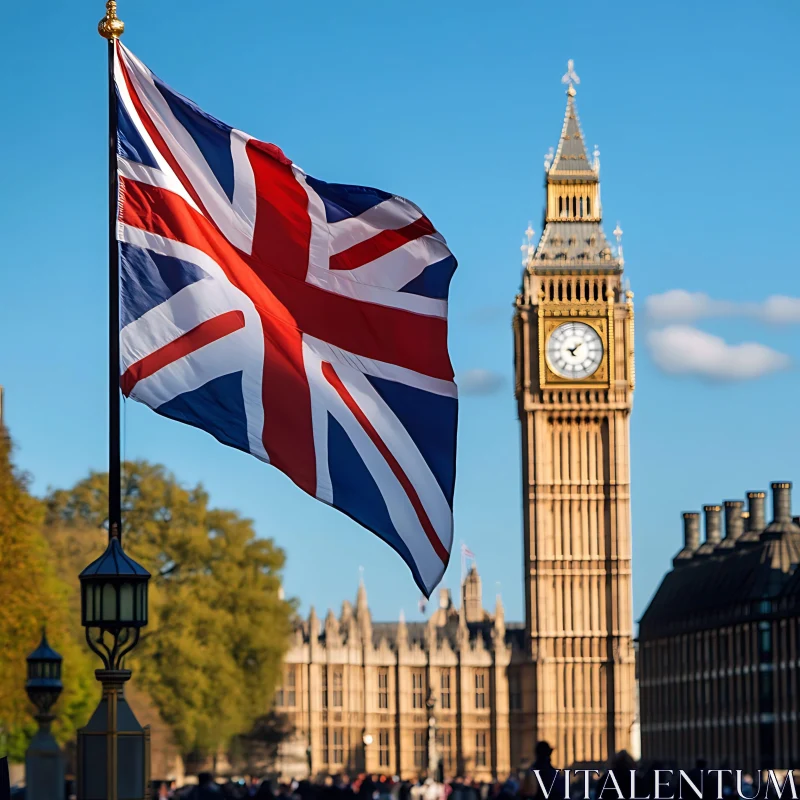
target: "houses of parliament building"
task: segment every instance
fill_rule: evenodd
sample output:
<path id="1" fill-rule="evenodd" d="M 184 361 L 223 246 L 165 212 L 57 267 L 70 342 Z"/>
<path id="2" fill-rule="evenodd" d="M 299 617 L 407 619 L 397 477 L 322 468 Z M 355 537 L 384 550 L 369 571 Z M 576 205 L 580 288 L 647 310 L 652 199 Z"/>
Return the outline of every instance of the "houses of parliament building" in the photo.
<path id="1" fill-rule="evenodd" d="M 506 623 L 500 599 L 492 612 L 482 608 L 480 578 L 474 566 L 465 577 L 457 599 L 442 589 L 436 611 L 423 623 L 372 621 L 364 585 L 359 585 L 355 605 L 345 602 L 338 618 L 330 611 L 323 621 L 313 612 L 299 623 L 286 658 L 275 710 L 287 716 L 295 734 L 280 752 L 280 770 L 286 776 L 363 771 L 412 777 L 433 772 L 482 780 L 505 776 L 531 763 L 536 740 L 545 739 L 554 747 L 558 766 L 600 765 L 618 750 L 629 749 L 635 714 L 635 671 L 632 639 L 629 427 L 634 381 L 632 294 L 624 289 L 622 249 L 613 250 L 602 228 L 598 154 L 589 155 L 579 123 L 575 99 L 577 78 L 570 61 L 565 115 L 557 148 L 546 161 L 546 209 L 542 235 L 536 244 L 529 229 L 521 291 L 516 298 L 513 321 L 517 402 L 521 425 L 525 623 Z"/>

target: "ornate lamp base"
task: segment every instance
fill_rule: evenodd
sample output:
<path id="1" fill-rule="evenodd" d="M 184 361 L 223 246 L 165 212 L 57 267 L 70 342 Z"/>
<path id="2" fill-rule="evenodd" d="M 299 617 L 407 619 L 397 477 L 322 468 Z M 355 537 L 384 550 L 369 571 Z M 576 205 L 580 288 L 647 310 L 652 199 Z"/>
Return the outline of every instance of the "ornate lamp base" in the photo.
<path id="1" fill-rule="evenodd" d="M 86 726 L 78 732 L 78 800 L 150 800 L 150 729 L 139 724 L 124 697 L 124 685 L 131 677 L 131 670 L 118 669 L 114 670 L 96 670 L 95 674 L 103 688 L 103 695 L 100 703 Z"/>

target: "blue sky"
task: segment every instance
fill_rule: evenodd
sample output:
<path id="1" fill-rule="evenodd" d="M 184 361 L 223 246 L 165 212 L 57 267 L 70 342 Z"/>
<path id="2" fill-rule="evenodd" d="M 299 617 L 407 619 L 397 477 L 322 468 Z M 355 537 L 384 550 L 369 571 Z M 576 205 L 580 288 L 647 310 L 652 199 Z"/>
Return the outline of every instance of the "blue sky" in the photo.
<path id="1" fill-rule="evenodd" d="M 558 139 L 566 99 L 560 81 L 570 57 L 581 79 L 576 99 L 587 143 L 600 145 L 605 230 L 622 222 L 627 272 L 637 303 L 637 386 L 632 420 L 634 599 L 637 619 L 681 542 L 680 512 L 767 487 L 771 480 L 797 480 L 800 319 L 796 302 L 763 304 L 769 296 L 800 296 L 798 110 L 797 3 L 557 3 L 461 0 L 322 3 L 121 0 L 126 44 L 168 83 L 226 122 L 279 146 L 309 173 L 327 180 L 378 186 L 415 200 L 445 235 L 461 263 L 451 291 L 451 351 L 461 383 L 488 391 L 462 396 L 455 514 L 457 539 L 475 551 L 488 605 L 499 588 L 511 619 L 523 618 L 519 431 L 512 389 L 511 303 L 520 283 L 520 238 L 530 219 L 540 232 L 543 201 L 543 155 Z M 92 468 L 105 468 L 106 160 L 105 49 L 95 30 L 103 2 L 9 4 L 0 33 L 0 98 L 6 122 L 0 129 L 4 187 L 1 193 L 0 384 L 6 386 L 6 420 L 18 445 L 17 462 L 34 476 L 34 489 L 70 485 Z M 354 595 L 361 565 L 375 618 L 417 617 L 418 590 L 398 556 L 347 518 L 305 496 L 277 471 L 130 402 L 125 417 L 126 456 L 164 463 L 186 483 L 203 482 L 215 504 L 238 509 L 287 550 L 286 591 L 323 611 Z M 457 555 L 444 578 L 455 589 L 460 575 Z"/>

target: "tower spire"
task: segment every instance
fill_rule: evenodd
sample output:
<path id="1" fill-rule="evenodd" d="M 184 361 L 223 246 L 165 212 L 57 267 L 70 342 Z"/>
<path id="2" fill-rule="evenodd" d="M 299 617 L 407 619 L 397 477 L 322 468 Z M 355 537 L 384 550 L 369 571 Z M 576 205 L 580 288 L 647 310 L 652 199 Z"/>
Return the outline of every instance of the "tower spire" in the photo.
<path id="1" fill-rule="evenodd" d="M 600 199 L 599 164 L 599 151 L 596 145 L 591 152 L 587 146 L 579 121 L 575 99 L 575 86 L 580 80 L 574 68 L 574 62 L 570 60 L 562 82 L 568 85 L 565 111 L 558 145 L 552 156 L 548 154 L 545 160 L 547 199 L 544 230 L 532 253 L 524 241 L 521 248 L 525 268 L 534 273 L 541 271 L 572 269 L 582 272 L 620 271 L 623 263 L 615 255 L 602 227 L 602 211 Z"/>
<path id="2" fill-rule="evenodd" d="M 562 83 L 568 84 L 567 93 L 567 103 L 561 135 L 558 147 L 550 165 L 547 169 L 548 176 L 558 177 L 559 175 L 573 179 L 582 179 L 586 178 L 596 180 L 596 175 L 588 156 L 579 122 L 574 99 L 576 94 L 574 85 L 581 82 L 574 70 L 574 62 L 569 59 L 567 72 L 562 78 Z"/>

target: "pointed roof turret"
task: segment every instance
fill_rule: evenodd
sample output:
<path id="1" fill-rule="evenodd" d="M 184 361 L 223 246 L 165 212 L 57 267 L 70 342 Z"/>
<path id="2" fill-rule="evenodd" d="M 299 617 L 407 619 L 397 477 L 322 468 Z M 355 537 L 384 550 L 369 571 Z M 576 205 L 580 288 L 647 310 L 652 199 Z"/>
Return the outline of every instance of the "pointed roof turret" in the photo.
<path id="1" fill-rule="evenodd" d="M 496 596 L 496 603 L 494 619 L 494 623 L 495 643 L 503 643 L 506 629 L 505 624 L 505 614 L 501 596 L 498 592 Z"/>
<path id="2" fill-rule="evenodd" d="M 408 631 L 403 608 L 400 612 L 396 632 L 396 641 L 398 649 L 404 648 L 408 648 Z"/>
<path id="3" fill-rule="evenodd" d="M 318 642 L 320 631 L 320 621 L 316 613 L 314 605 L 312 605 L 310 609 L 308 620 L 309 637 L 309 641 L 314 644 Z"/>
<path id="4" fill-rule="evenodd" d="M 368 613 L 368 603 L 366 589 L 362 575 L 359 582 L 357 593 L 356 605 L 357 613 L 359 616 L 363 613 Z"/>
<path id="5" fill-rule="evenodd" d="M 356 606 L 356 615 L 362 639 L 365 643 L 371 641 L 372 637 L 372 628 L 371 617 L 369 609 L 366 590 L 362 574 L 357 591 Z"/>
<path id="6" fill-rule="evenodd" d="M 591 181 L 597 181 L 597 176 L 592 164 L 589 159 L 579 121 L 573 94 L 568 94 L 567 105 L 560 140 L 553 160 L 548 171 L 548 178 L 554 178 L 577 179 Z"/>
<path id="7" fill-rule="evenodd" d="M 326 646 L 338 646 L 342 644 L 339 627 L 339 624 L 332 609 L 329 610 L 325 620 L 325 638 Z"/>
<path id="8" fill-rule="evenodd" d="M 576 91 L 573 84 L 579 84 L 580 80 L 574 69 L 574 61 L 570 59 L 568 63 L 567 73 L 562 77 L 562 83 L 568 84 L 567 95 L 567 105 L 559 144 L 552 161 L 547 169 L 549 177 L 556 178 L 560 177 L 587 180 L 597 180 L 597 176 L 593 166 L 590 162 L 580 126 L 575 103 Z"/>

